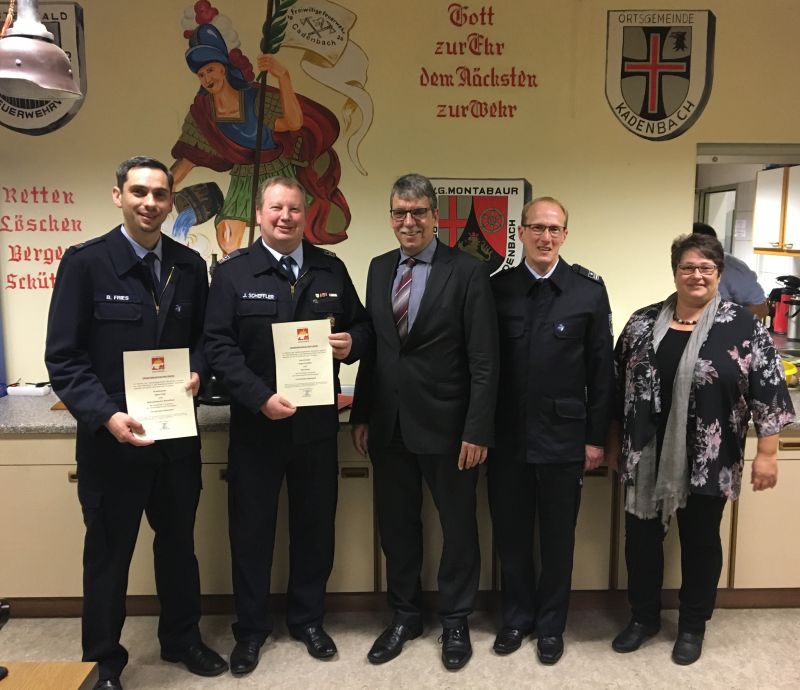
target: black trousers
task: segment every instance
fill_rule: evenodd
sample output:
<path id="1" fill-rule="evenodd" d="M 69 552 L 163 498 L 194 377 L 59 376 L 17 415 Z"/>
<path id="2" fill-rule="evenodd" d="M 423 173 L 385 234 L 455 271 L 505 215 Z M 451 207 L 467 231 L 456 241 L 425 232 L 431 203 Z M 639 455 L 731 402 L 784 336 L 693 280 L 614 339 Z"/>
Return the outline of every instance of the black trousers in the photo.
<path id="1" fill-rule="evenodd" d="M 82 633 L 83 661 L 97 661 L 101 680 L 119 676 L 128 661 L 128 652 L 119 642 L 126 614 L 125 605 L 129 569 L 143 513 L 155 533 L 153 546 L 156 587 L 161 608 L 158 631 L 162 652 L 175 653 L 199 641 L 200 589 L 198 566 L 194 551 L 194 523 L 201 487 L 201 468 L 199 452 L 183 459 L 151 463 L 118 462 L 112 457 L 88 460 L 78 459 L 78 492 L 86 528 L 83 558 L 83 591 Z"/>
<path id="2" fill-rule="evenodd" d="M 679 594 L 679 632 L 704 633 L 706 621 L 712 617 L 722 565 L 722 549 L 719 530 L 726 499 L 721 497 L 690 494 L 685 508 L 676 511 L 680 538 L 682 583 Z M 664 565 L 663 550 L 664 530 L 660 518 L 643 520 L 626 512 L 625 554 L 628 573 L 628 597 L 634 621 L 653 627 L 660 626 L 661 598 Z"/>
<path id="3" fill-rule="evenodd" d="M 501 563 L 501 585 L 502 625 L 529 631 L 536 630 L 538 637 L 562 635 L 565 629 L 571 584 L 576 521 L 579 509 L 583 479 L 583 463 L 557 463 L 535 464 L 509 460 L 494 450 L 489 457 L 488 488 L 495 543 Z M 538 583 L 535 575 L 533 553 L 535 522 L 539 520 L 540 568 Z"/>
<path id="4" fill-rule="evenodd" d="M 338 479 L 337 440 L 335 436 L 323 441 L 299 445 L 292 444 L 289 425 L 285 424 L 260 443 L 254 443 L 252 437 L 240 438 L 232 431 L 229 450 L 228 484 L 229 498 L 229 535 L 231 548 L 233 589 L 237 619 L 232 628 L 236 641 L 264 641 L 274 628 L 269 606 L 270 586 L 279 495 L 285 475 L 289 499 L 290 571 L 287 596 L 287 624 L 290 632 L 298 634 L 308 625 L 320 625 L 323 621 L 325 589 L 333 564 Z"/>
<path id="5" fill-rule="evenodd" d="M 422 480 L 427 483 L 437 508 L 443 536 L 443 548 L 438 570 L 439 614 L 442 627 L 454 627 L 463 623 L 473 610 L 479 582 L 480 558 L 476 513 L 476 490 L 479 469 L 458 470 L 458 454 L 434 455 L 418 455 L 406 450 L 398 424 L 392 442 L 385 448 L 369 448 L 374 472 L 374 487 L 381 543 L 386 559 L 389 605 L 395 613 L 395 622 L 413 626 L 421 623 L 421 571 L 423 556 L 422 519 Z"/>

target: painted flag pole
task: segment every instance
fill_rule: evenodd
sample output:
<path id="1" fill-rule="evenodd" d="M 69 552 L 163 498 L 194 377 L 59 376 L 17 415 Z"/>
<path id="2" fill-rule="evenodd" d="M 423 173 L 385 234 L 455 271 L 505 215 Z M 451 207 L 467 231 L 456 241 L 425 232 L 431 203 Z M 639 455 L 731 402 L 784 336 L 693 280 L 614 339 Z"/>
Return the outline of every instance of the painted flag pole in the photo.
<path id="1" fill-rule="evenodd" d="M 266 83 L 267 73 L 265 69 L 259 76 L 260 91 L 257 127 L 256 147 L 254 152 L 250 223 L 248 245 L 253 244 L 255 232 L 257 196 L 260 178 L 260 162 L 263 140 L 263 127 L 266 93 Z M 260 47 L 260 52 L 264 54 L 277 52 L 278 45 L 270 51 L 270 37 L 274 16 L 274 0 L 268 0 L 266 20 L 263 26 Z"/>

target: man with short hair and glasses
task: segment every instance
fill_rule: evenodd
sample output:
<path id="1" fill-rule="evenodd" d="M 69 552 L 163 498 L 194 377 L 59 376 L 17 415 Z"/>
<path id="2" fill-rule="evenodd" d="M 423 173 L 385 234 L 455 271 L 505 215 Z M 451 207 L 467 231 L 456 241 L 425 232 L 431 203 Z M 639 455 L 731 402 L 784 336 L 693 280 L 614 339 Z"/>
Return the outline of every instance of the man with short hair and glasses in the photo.
<path id="1" fill-rule="evenodd" d="M 475 510 L 478 469 L 493 441 L 493 422 L 497 383 L 497 343 L 496 318 L 486 267 L 465 253 L 437 241 L 434 231 L 439 219 L 436 194 L 429 179 L 412 173 L 396 180 L 390 196 L 389 220 L 400 247 L 372 260 L 368 274 L 366 306 L 373 322 L 377 343 L 375 351 L 361 359 L 351 417 L 354 445 L 365 456 L 368 450 L 374 467 L 375 497 L 382 548 L 386 557 L 389 604 L 395 613 L 392 622 L 377 639 L 368 654 L 368 661 L 377 665 L 397 657 L 405 642 L 422 634 L 421 572 L 423 545 L 421 515 L 423 479 L 427 483 L 438 509 L 443 536 L 443 549 L 439 567 L 439 616 L 442 626 L 442 662 L 448 670 L 458 670 L 466 664 L 472 654 L 467 617 L 472 612 L 479 582 L 480 558 Z"/>
<path id="2" fill-rule="evenodd" d="M 494 276 L 491 282 L 497 308 L 500 338 L 500 391 L 496 412 L 496 442 L 488 461 L 489 497 L 495 540 L 502 568 L 502 625 L 494 644 L 495 653 L 506 655 L 518 650 L 526 636 L 536 631 L 538 657 L 543 664 L 555 664 L 561 656 L 571 582 L 575 532 L 584 472 L 597 468 L 604 459 L 603 447 L 610 420 L 614 383 L 610 309 L 606 289 L 599 275 L 559 257 L 568 235 L 568 214 L 562 203 L 551 197 L 540 197 L 524 205 L 519 233 L 525 252 L 523 264 Z M 540 571 L 536 579 L 533 558 L 534 521 L 539 519 Z"/>

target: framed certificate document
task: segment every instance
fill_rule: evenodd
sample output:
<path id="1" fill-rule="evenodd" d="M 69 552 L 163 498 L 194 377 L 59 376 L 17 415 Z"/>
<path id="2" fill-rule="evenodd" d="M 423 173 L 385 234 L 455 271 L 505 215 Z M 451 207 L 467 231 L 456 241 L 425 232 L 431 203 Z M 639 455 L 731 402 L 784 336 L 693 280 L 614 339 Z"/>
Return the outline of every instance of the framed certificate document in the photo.
<path id="1" fill-rule="evenodd" d="M 186 388 L 190 375 L 189 350 L 185 348 L 136 351 L 123 352 L 124 380 L 128 414 L 143 425 L 146 434 L 136 437 L 147 440 L 160 440 L 197 435 L 193 396 Z"/>
<path id="2" fill-rule="evenodd" d="M 331 333 L 331 325 L 328 319 L 280 323 L 272 324 L 275 355 L 277 393 L 288 400 L 296 407 L 334 404 L 333 364 L 332 349 L 327 338 Z"/>

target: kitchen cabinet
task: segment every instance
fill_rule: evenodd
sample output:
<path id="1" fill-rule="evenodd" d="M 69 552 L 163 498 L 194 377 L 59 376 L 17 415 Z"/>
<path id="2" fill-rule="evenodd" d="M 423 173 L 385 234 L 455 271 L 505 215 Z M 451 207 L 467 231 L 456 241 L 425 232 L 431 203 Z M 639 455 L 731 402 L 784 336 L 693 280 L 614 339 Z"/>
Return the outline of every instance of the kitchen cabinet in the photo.
<path id="1" fill-rule="evenodd" d="M 328 584 L 327 592 L 361 592 L 374 590 L 374 549 L 371 468 L 368 462 L 357 455 L 347 434 L 339 433 L 339 491 L 336 520 L 336 546 L 333 568 Z M 195 532 L 195 547 L 200 570 L 202 594 L 228 594 L 232 592 L 227 513 L 227 484 L 225 480 L 228 434 L 220 432 L 203 434 L 203 489 L 197 513 Z M 288 498 L 285 482 L 280 494 L 273 558 L 271 593 L 285 593 L 288 585 L 289 564 Z M 129 594 L 151 594 L 155 593 L 152 564 L 152 532 L 144 518 L 131 570 L 131 583 L 143 591 L 133 591 L 129 585 Z"/>
<path id="2" fill-rule="evenodd" d="M 4 597 L 74 597 L 82 594 L 82 556 L 84 527 L 76 492 L 74 456 L 74 444 L 67 440 L 38 435 L 33 438 L 4 438 L 0 471 L 0 593 Z M 31 443 L 37 443 L 36 464 L 26 464 L 25 460 L 31 457 Z"/>
<path id="3" fill-rule="evenodd" d="M 793 247 L 795 251 L 800 250 L 800 166 L 794 166 L 787 169 L 787 181 L 786 204 L 784 228 L 784 239 L 786 248 Z"/>
<path id="4" fill-rule="evenodd" d="M 755 253 L 786 255 L 800 255 L 800 169 L 796 165 L 759 171 L 756 180 L 756 194 L 753 221 L 753 249 Z"/>
<path id="5" fill-rule="evenodd" d="M 750 588 L 777 588 L 800 587 L 800 511 L 798 507 L 798 492 L 800 488 L 800 437 L 783 437 L 780 442 L 778 483 L 774 489 L 754 493 L 749 485 L 753 461 L 756 451 L 756 438 L 749 438 L 745 451 L 746 460 L 743 475 L 743 488 L 738 504 L 738 509 L 733 570 L 733 587 L 737 589 Z"/>
<path id="6" fill-rule="evenodd" d="M 606 467 L 603 471 L 585 476 L 576 531 L 572 586 L 572 590 L 609 590 L 613 507 L 613 483 L 616 479 L 611 477 Z"/>
<path id="7" fill-rule="evenodd" d="M 82 593 L 82 557 L 84 529 L 77 493 L 74 437 L 54 434 L 2 435 L 0 522 L 0 595 L 11 598 L 38 597 L 80 597 Z M 348 435 L 343 433 L 339 435 L 340 453 L 339 494 L 336 523 L 336 552 L 328 592 L 361 592 L 374 590 L 374 542 L 371 467 L 355 453 Z M 203 487 L 196 517 L 195 546 L 203 594 L 231 594 L 231 572 L 227 520 L 227 484 L 225 480 L 228 436 L 226 432 L 203 433 L 202 466 Z M 130 568 L 128 595 L 155 595 L 152 546 L 153 533 L 144 516 Z M 273 563 L 272 592 L 285 593 L 288 580 L 288 505 L 284 486 L 281 495 Z"/>

